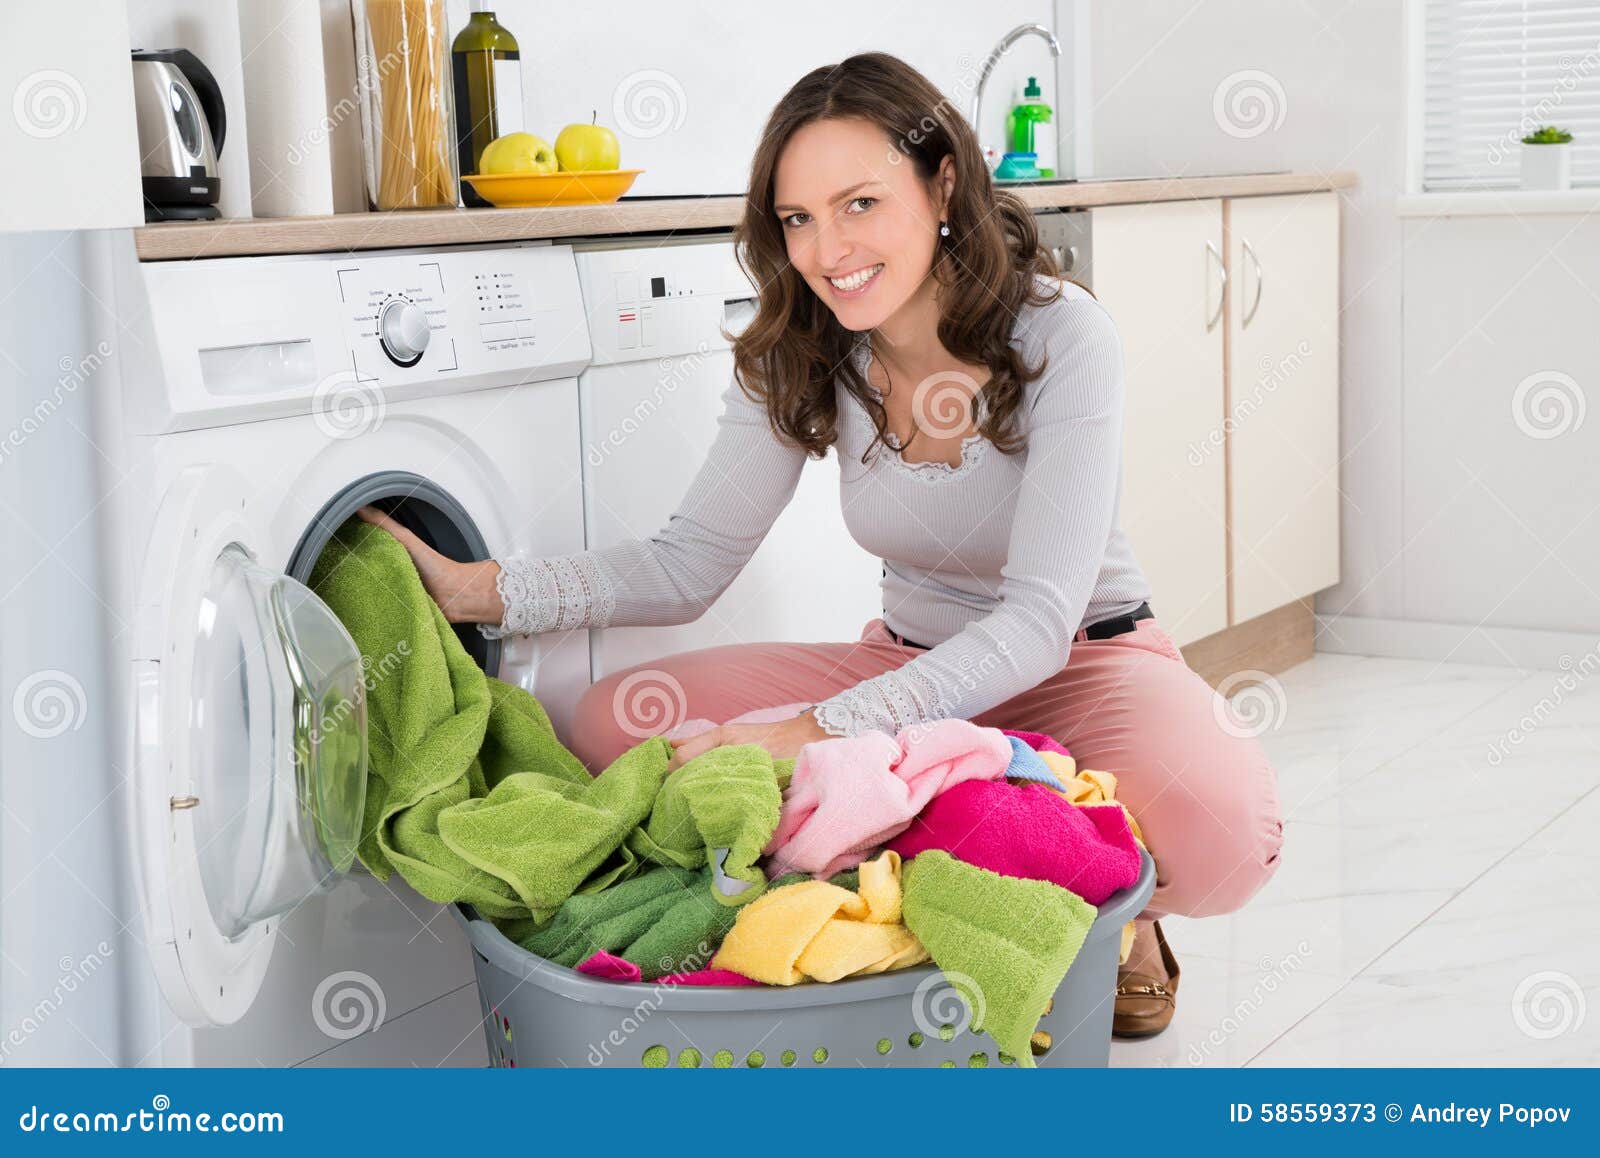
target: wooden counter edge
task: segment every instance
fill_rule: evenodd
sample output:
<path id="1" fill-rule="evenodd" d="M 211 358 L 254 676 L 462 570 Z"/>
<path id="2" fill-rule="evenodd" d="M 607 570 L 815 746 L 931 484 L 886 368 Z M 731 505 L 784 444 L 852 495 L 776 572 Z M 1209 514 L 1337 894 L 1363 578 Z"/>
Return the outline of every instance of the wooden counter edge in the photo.
<path id="1" fill-rule="evenodd" d="M 743 210 L 744 197 L 730 195 L 688 198 L 625 200 L 610 204 L 521 209 L 452 209 L 343 214 L 315 217 L 153 224 L 134 229 L 137 256 L 147 261 L 482 244 L 606 235 L 649 234 L 732 228 Z M 1073 208 L 1211 198 L 1302 193 L 1347 188 L 1357 184 L 1354 172 L 1280 173 L 1215 177 L 1094 180 L 1054 185 L 1007 186 L 1032 208 Z"/>

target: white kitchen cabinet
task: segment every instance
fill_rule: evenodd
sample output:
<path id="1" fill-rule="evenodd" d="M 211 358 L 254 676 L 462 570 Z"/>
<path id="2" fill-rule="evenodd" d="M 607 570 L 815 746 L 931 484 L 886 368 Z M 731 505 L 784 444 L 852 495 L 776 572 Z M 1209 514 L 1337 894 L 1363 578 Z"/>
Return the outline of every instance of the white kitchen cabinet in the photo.
<path id="1" fill-rule="evenodd" d="M 1180 646 L 1228 627 L 1224 415 L 1223 231 L 1222 201 L 1203 200 L 1105 207 L 1092 209 L 1092 290 L 1113 317 L 1124 346 L 1126 369 L 1124 468 L 1120 521 L 1152 589 L 1151 605 L 1164 628 Z"/>
<path id="2" fill-rule="evenodd" d="M 0 40 L 0 97 L 6 98 L 6 115 L 0 115 L 0 151 L 10 175 L 0 187 L 0 232 L 33 232 L 125 228 L 144 224 L 140 161 L 134 113 L 128 6 L 120 0 L 77 0 L 75 4 L 11 3 L 5 6 L 5 35 Z M 166 44 L 147 43 L 151 49 L 187 43 L 173 36 Z"/>
<path id="3" fill-rule="evenodd" d="M 1339 211 L 1336 193 L 1230 199 L 1226 204 L 1231 280 L 1228 326 L 1229 508 L 1232 623 L 1240 623 L 1337 583 L 1339 576 Z"/>

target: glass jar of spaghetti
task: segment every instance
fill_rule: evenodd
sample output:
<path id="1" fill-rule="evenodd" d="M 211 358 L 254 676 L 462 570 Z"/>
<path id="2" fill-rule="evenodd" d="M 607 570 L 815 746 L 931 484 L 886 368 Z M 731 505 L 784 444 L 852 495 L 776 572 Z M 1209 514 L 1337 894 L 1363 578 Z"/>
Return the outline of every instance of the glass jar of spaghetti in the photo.
<path id="1" fill-rule="evenodd" d="M 446 35 L 445 0 L 351 0 L 357 58 L 357 85 L 362 118 L 365 180 L 369 205 L 376 210 L 454 206 L 457 202 L 458 179 L 454 169 L 453 128 L 449 96 L 449 42 Z"/>

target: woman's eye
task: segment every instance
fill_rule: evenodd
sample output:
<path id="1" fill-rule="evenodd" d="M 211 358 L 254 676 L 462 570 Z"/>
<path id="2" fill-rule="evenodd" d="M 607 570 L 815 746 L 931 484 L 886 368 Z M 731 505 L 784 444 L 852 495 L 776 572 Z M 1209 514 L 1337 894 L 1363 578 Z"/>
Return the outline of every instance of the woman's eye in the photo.
<path id="1" fill-rule="evenodd" d="M 863 196 L 852 199 L 851 206 L 863 205 L 867 208 L 876 203 L 876 198 L 869 196 Z M 859 211 L 865 211 L 865 208 Z"/>
<path id="2" fill-rule="evenodd" d="M 781 223 L 787 228 L 795 228 L 797 224 L 797 219 L 807 216 L 801 212 L 796 212 L 781 219 Z"/>

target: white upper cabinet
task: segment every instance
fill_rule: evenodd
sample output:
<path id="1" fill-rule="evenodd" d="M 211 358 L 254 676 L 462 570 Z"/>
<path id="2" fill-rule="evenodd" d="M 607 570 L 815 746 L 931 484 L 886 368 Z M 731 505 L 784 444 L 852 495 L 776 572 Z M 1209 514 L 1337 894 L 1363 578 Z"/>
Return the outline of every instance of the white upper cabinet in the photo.
<path id="1" fill-rule="evenodd" d="M 70 5 L 34 3 L 7 5 L 5 35 L 0 37 L 0 95 L 8 99 L 10 115 L 0 117 L 0 148 L 8 178 L 0 188 L 0 231 L 45 231 L 129 227 L 143 224 L 140 164 L 133 110 L 128 21 L 123 0 L 80 0 Z"/>

